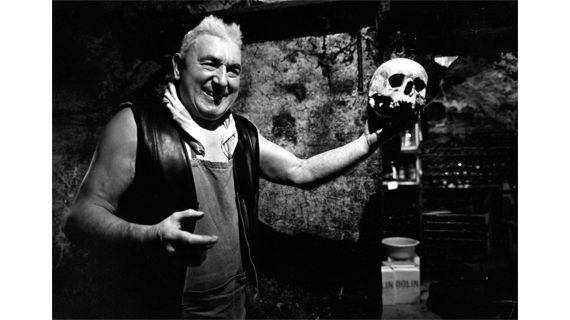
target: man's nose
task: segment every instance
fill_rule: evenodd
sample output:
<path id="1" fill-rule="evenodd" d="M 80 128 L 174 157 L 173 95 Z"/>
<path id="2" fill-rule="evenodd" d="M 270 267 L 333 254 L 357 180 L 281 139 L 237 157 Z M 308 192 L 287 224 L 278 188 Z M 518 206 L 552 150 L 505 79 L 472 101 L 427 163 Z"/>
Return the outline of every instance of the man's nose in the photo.
<path id="1" fill-rule="evenodd" d="M 228 85 L 228 81 L 227 72 L 226 66 L 222 65 L 216 71 L 216 73 L 213 79 L 214 83 L 218 85 L 218 86 L 225 87 Z"/>

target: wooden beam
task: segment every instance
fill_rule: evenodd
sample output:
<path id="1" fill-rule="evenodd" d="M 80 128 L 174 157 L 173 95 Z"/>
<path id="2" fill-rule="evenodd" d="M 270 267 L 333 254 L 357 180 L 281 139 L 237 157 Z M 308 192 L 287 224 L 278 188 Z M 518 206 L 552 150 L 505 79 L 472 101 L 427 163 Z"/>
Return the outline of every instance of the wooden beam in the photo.
<path id="1" fill-rule="evenodd" d="M 227 21 L 240 24 L 246 44 L 288 39 L 307 36 L 319 36 L 337 33 L 351 33 L 366 26 L 376 26 L 379 33 L 379 46 L 387 45 L 387 36 L 399 31 L 410 36 L 415 41 L 409 46 L 421 51 L 435 50 L 442 54 L 458 52 L 465 53 L 504 51 L 516 51 L 517 19 L 517 1 L 391 1 L 303 0 L 301 1 L 288 1 L 207 12 L 199 15 L 191 15 L 186 12 L 170 12 L 151 17 L 141 17 L 137 35 L 130 35 L 137 38 L 141 53 L 156 57 L 176 52 L 184 34 L 196 25 L 206 15 L 213 14 Z"/>

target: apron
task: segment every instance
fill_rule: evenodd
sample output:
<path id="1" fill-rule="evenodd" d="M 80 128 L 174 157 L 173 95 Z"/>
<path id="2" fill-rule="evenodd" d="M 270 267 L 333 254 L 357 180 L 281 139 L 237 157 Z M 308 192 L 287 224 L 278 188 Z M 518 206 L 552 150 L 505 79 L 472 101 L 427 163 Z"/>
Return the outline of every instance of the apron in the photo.
<path id="1" fill-rule="evenodd" d="M 242 265 L 239 236 L 238 212 L 236 205 L 233 175 L 233 160 L 226 162 L 217 162 L 195 159 L 190 160 L 196 188 L 196 193 L 199 204 L 199 210 L 204 212 L 204 216 L 195 223 L 194 234 L 217 235 L 219 240 L 212 248 L 206 251 L 205 259 L 199 264 L 189 263 L 187 267 L 182 304 L 182 312 L 183 318 L 190 318 L 210 319 L 214 318 L 239 319 L 245 319 L 245 292 L 246 276 Z"/>

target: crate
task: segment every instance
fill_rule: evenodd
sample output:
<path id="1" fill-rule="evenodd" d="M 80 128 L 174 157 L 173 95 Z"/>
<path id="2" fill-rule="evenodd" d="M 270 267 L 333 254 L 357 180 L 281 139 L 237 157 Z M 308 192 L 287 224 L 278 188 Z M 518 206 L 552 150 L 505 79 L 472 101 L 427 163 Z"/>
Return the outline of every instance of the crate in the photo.
<path id="1" fill-rule="evenodd" d="M 459 214 L 448 211 L 439 211 L 437 212 L 430 212 L 422 214 L 422 245 L 424 254 L 445 256 L 450 254 L 455 255 L 464 256 L 484 254 L 489 254 L 491 250 L 491 238 L 489 222 L 490 218 L 490 213 L 478 214 Z"/>

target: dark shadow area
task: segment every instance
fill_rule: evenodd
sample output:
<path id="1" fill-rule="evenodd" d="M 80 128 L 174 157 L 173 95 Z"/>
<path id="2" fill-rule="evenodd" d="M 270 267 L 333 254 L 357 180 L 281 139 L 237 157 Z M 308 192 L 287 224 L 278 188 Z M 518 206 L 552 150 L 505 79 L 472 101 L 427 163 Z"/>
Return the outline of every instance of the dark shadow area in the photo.
<path id="1" fill-rule="evenodd" d="M 279 232 L 264 224 L 260 224 L 260 237 L 258 247 L 260 253 L 257 262 L 261 274 L 273 277 L 278 281 L 306 290 L 305 294 L 312 292 L 320 292 L 321 296 L 320 307 L 327 311 L 320 317 L 337 318 L 377 318 L 381 315 L 382 309 L 381 267 L 382 255 L 380 244 L 380 230 L 379 197 L 376 193 L 370 197 L 359 224 L 360 236 L 357 242 L 329 239 L 309 234 L 302 234 L 290 235 Z M 271 297 L 272 292 L 266 292 L 266 299 Z M 262 292 L 274 289 L 261 287 Z M 303 297 L 299 297 L 299 301 L 303 301 Z"/>
<path id="2" fill-rule="evenodd" d="M 517 267 L 516 262 L 506 262 L 495 260 L 482 260 L 474 262 L 464 261 L 448 261 L 446 268 L 442 268 L 438 282 L 431 285 L 430 290 L 430 296 L 427 303 L 429 308 L 443 318 L 450 319 L 517 319 L 518 314 L 517 295 Z"/>

